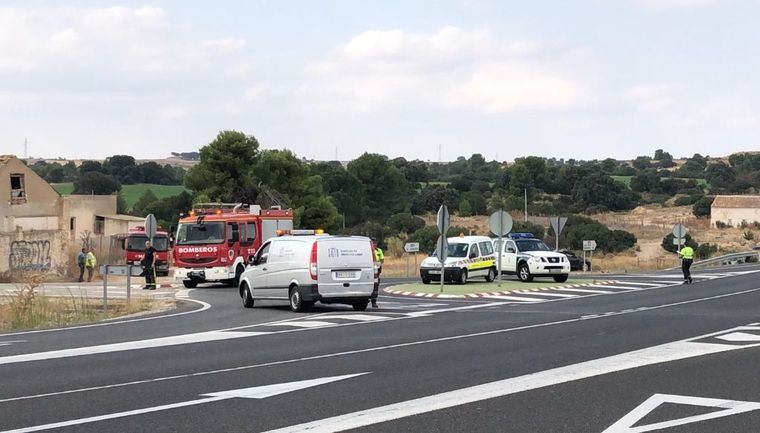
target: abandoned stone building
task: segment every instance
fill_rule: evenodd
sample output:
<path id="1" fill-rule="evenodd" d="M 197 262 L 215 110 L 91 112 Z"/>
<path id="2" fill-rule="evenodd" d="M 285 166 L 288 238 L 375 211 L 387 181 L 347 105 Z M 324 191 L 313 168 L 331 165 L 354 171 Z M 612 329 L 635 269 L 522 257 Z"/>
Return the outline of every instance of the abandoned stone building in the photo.
<path id="1" fill-rule="evenodd" d="M 143 224 L 141 218 L 117 214 L 116 196 L 76 195 L 62 196 L 49 184 L 19 159 L 11 155 L 0 156 L 0 273 L 9 273 L 30 271 L 67 275 L 74 266 L 75 253 L 86 244 L 95 248 L 97 255 L 104 256 L 109 251 L 112 234 L 126 233 L 128 229 Z"/>
<path id="2" fill-rule="evenodd" d="M 760 196 L 752 195 L 717 195 L 711 206 L 711 226 L 714 227 L 719 223 L 729 226 L 739 227 L 743 224 L 752 224 L 756 222 L 760 222 Z"/>

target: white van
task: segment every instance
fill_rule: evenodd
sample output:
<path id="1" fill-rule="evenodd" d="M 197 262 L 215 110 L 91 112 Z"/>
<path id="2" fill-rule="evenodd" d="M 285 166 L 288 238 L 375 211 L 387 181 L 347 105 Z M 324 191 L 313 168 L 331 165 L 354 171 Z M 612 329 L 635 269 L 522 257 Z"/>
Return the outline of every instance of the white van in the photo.
<path id="1" fill-rule="evenodd" d="M 263 244 L 253 257 L 240 279 L 239 292 L 245 308 L 252 308 L 256 300 L 278 300 L 289 301 L 292 311 L 301 311 L 311 306 L 318 301 L 325 304 L 339 303 L 352 305 L 355 310 L 362 311 L 366 309 L 373 290 L 375 279 L 374 252 L 369 238 L 356 236 L 288 235 L 271 239 Z"/>
<path id="2" fill-rule="evenodd" d="M 484 277 L 487 282 L 493 281 L 496 277 L 495 256 L 491 239 L 484 236 L 461 236 L 448 238 L 448 251 L 443 272 L 444 281 L 455 281 L 461 284 L 466 284 L 469 278 L 478 277 Z M 440 281 L 442 272 L 440 263 L 434 252 L 431 256 L 422 261 L 420 268 L 420 276 L 423 283 L 428 284 L 432 281 Z"/>

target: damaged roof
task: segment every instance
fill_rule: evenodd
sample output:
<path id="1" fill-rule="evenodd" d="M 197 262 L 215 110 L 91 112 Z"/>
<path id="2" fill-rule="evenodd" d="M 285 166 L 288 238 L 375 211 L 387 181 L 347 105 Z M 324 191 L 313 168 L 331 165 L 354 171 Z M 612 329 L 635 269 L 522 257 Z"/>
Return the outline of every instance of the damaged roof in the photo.
<path id="1" fill-rule="evenodd" d="M 760 196 L 742 195 L 735 195 L 731 196 L 727 195 L 716 196 L 712 204 L 712 208 L 760 208 Z"/>

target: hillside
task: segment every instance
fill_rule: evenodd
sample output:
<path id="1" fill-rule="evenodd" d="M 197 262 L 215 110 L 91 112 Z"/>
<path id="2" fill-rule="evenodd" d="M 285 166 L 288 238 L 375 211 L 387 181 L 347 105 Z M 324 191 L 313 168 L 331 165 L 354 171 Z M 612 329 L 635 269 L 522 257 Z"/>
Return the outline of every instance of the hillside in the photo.
<path id="1" fill-rule="evenodd" d="M 135 204 L 146 190 L 150 190 L 160 199 L 165 197 L 169 197 L 177 195 L 184 191 L 188 191 L 185 187 L 172 185 L 144 184 L 137 184 L 133 185 L 123 185 L 121 191 L 130 209 Z M 70 195 L 73 191 L 73 183 L 59 183 L 51 185 L 62 195 Z"/>

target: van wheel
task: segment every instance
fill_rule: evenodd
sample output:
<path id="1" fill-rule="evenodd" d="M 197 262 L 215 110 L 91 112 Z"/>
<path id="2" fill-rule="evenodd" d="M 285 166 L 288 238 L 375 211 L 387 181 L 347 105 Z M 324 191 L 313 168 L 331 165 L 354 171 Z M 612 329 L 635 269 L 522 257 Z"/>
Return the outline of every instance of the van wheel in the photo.
<path id="1" fill-rule="evenodd" d="M 485 278 L 485 279 L 487 282 L 491 282 L 495 280 L 496 278 L 496 272 L 494 268 L 490 268 L 492 269 L 489 269 L 488 273 Z"/>
<path id="2" fill-rule="evenodd" d="M 243 304 L 244 308 L 253 308 L 254 304 L 254 299 L 253 299 L 251 294 L 250 289 L 247 283 L 243 283 L 242 288 L 242 294 Z"/>
<path id="3" fill-rule="evenodd" d="M 196 288 L 198 284 L 196 281 L 190 280 L 183 280 L 183 283 L 184 287 L 189 288 Z"/>
<path id="4" fill-rule="evenodd" d="M 431 283 L 431 279 L 427 278 L 422 278 L 422 283 L 425 284 L 429 284 Z"/>
<path id="5" fill-rule="evenodd" d="M 555 282 L 566 282 L 568 279 L 569 275 L 567 274 L 563 274 L 559 275 L 554 275 L 553 278 Z"/>
<path id="6" fill-rule="evenodd" d="M 530 282 L 533 280 L 533 276 L 531 274 L 529 269 L 528 264 L 523 262 L 519 265 L 518 270 L 518 279 L 522 282 Z"/>
<path id="7" fill-rule="evenodd" d="M 293 312 L 302 312 L 305 306 L 301 295 L 297 287 L 294 286 L 290 289 L 289 296 L 290 307 Z"/>
<path id="8" fill-rule="evenodd" d="M 244 270 L 243 266 L 239 265 L 238 265 L 236 269 L 235 276 L 232 283 L 234 287 L 239 287 L 240 283 L 241 276 L 244 271 Z"/>
<path id="9" fill-rule="evenodd" d="M 459 284 L 463 285 L 467 283 L 468 277 L 468 273 L 466 269 L 462 269 L 459 280 Z"/>
<path id="10" fill-rule="evenodd" d="M 362 301 L 356 302 L 352 304 L 354 310 L 357 311 L 364 311 L 367 309 L 369 301 L 368 300 L 364 300 Z"/>

